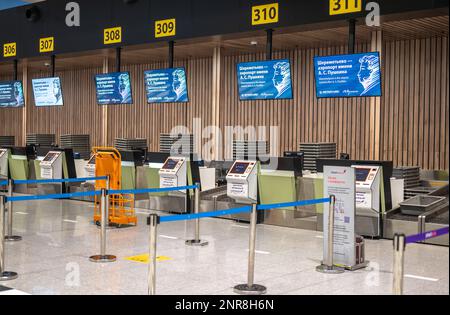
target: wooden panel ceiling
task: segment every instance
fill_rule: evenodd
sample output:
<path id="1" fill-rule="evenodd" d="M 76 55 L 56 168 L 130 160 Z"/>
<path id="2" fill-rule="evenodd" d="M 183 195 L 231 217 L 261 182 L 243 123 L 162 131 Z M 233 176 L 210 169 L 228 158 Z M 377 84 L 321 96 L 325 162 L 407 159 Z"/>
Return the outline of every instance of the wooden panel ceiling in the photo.
<path id="1" fill-rule="evenodd" d="M 266 39 L 265 33 L 260 31 L 253 34 L 244 34 L 232 35 L 232 38 L 217 37 L 176 42 L 175 58 L 179 60 L 212 56 L 214 48 L 220 45 L 223 49 L 223 54 L 228 55 L 265 52 Z M 321 30 L 319 26 L 312 26 L 315 30 L 280 30 L 274 33 L 274 40 L 273 44 L 274 50 L 288 50 L 298 48 L 319 48 L 337 46 L 346 44 L 348 37 L 348 28 L 344 26 L 334 27 L 323 25 Z M 444 15 L 384 22 L 380 28 L 383 30 L 385 41 L 416 39 L 438 36 L 448 36 L 449 30 L 449 15 Z M 57 57 L 57 70 L 80 68 L 102 67 L 104 56 L 110 57 L 113 63 L 115 54 L 114 50 L 105 50 L 66 55 Z M 158 45 L 144 45 L 124 48 L 122 52 L 122 64 L 133 64 L 150 63 L 167 59 L 168 47 L 159 43 Z M 357 43 L 366 43 L 370 41 L 370 33 L 378 28 L 369 27 L 365 25 L 357 25 Z M 49 63 L 49 57 L 32 59 L 28 61 L 30 72 L 49 70 L 45 63 Z M 0 73 L 12 73 L 12 64 L 0 64 Z"/>

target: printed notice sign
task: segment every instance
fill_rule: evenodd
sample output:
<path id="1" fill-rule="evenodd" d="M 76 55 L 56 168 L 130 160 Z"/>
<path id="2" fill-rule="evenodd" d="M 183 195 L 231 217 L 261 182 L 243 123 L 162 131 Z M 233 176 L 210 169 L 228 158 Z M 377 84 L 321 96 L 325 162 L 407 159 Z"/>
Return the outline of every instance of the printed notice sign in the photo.
<path id="1" fill-rule="evenodd" d="M 355 244 L 355 191 L 356 187 L 355 174 L 355 169 L 350 167 L 324 166 L 324 196 L 329 196 L 333 195 L 337 198 L 334 210 L 335 214 L 334 231 L 334 253 L 333 260 L 335 265 L 346 267 L 350 267 L 354 266 L 356 261 Z M 325 262 L 328 258 L 327 248 L 328 238 L 329 206 L 324 207 L 324 256 Z"/>

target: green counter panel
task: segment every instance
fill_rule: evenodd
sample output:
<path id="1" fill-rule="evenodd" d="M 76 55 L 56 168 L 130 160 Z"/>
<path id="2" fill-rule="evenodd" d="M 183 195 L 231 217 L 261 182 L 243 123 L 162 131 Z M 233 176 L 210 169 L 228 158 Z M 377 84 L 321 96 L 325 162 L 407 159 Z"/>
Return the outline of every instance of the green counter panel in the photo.
<path id="1" fill-rule="evenodd" d="M 130 190 L 132 190 L 136 188 L 136 184 L 135 186 L 136 180 L 136 171 L 135 167 L 129 166 L 122 166 L 121 170 L 122 174 L 121 185 L 121 189 Z"/>
<path id="2" fill-rule="evenodd" d="M 293 202 L 297 201 L 296 198 L 296 192 L 295 177 L 284 176 L 270 175 L 261 174 L 259 177 L 259 190 L 260 200 L 261 204 L 267 204 L 280 203 Z M 291 207 L 290 208 L 286 208 L 286 210 L 295 210 L 295 208 Z"/>
<path id="3" fill-rule="evenodd" d="M 159 169 L 152 168 L 146 167 L 145 170 L 145 175 L 147 182 L 147 188 L 153 189 L 154 188 L 160 188 L 160 184 Z M 168 196 L 168 193 L 151 193 L 153 194 L 148 194 L 150 198 L 152 196 L 160 197 L 164 196 Z"/>
<path id="4" fill-rule="evenodd" d="M 25 158 L 25 160 L 19 159 L 11 159 L 13 158 L 9 159 L 9 169 L 11 176 L 12 180 L 27 180 L 28 178 L 29 171 L 28 166 L 28 162 Z"/>

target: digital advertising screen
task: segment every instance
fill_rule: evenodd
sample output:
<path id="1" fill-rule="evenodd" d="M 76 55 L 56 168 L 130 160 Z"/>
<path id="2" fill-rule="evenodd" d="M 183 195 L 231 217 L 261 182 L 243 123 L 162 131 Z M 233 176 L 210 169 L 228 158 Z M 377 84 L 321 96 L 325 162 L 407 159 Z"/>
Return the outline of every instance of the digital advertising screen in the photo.
<path id="1" fill-rule="evenodd" d="M 53 77 L 51 78 L 47 78 L 33 79 L 32 82 L 35 104 L 37 107 L 50 106 L 63 106 L 63 96 L 62 91 L 61 82 L 59 77 Z"/>
<path id="2" fill-rule="evenodd" d="M 187 84 L 185 68 L 173 68 L 169 69 L 150 70 L 144 72 L 145 78 L 145 83 L 147 95 L 147 103 L 166 103 L 187 102 L 189 101 Z"/>
<path id="3" fill-rule="evenodd" d="M 98 105 L 109 105 L 132 104 L 133 102 L 131 84 L 130 74 L 127 72 L 118 72 L 114 73 L 96 75 L 95 78 L 97 99 Z"/>
<path id="4" fill-rule="evenodd" d="M 293 97 L 290 60 L 284 59 L 282 60 L 275 60 L 258 62 L 240 63 L 237 66 L 238 85 L 240 98 L 241 101 L 250 100 L 265 100 L 288 99 L 292 99 Z"/>
<path id="5" fill-rule="evenodd" d="M 0 82 L 0 107 L 21 107 L 25 105 L 24 95 L 23 90 L 23 86 L 21 81 L 11 81 L 9 82 Z"/>
<path id="6" fill-rule="evenodd" d="M 359 97 L 373 97 L 382 95 L 381 82 L 381 72 L 380 57 L 377 51 L 372 53 L 367 53 L 347 55 L 339 55 L 314 58 L 316 87 L 317 98 Z"/>

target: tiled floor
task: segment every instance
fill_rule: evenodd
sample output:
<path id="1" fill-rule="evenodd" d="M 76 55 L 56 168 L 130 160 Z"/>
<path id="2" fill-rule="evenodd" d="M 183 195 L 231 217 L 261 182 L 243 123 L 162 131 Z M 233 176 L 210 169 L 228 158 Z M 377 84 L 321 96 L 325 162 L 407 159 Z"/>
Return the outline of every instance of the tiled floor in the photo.
<path id="1" fill-rule="evenodd" d="M 90 204 L 76 201 L 50 201 L 16 203 L 14 207 L 14 233 L 24 236 L 22 242 L 6 244 L 6 269 L 19 273 L 19 279 L 1 284 L 31 294 L 147 294 L 147 265 L 126 260 L 125 257 L 148 253 L 148 228 L 145 224 L 146 215 L 139 214 L 139 227 L 108 231 L 108 254 L 118 255 L 118 262 L 108 264 L 97 264 L 90 262 L 88 257 L 99 252 L 99 230 L 91 221 L 93 209 Z M 322 257 L 322 233 L 260 225 L 257 230 L 256 282 L 266 286 L 269 294 L 390 294 L 392 285 L 392 241 L 366 241 L 367 258 L 371 263 L 368 269 L 337 275 L 324 275 L 314 271 Z M 247 270 L 248 227 L 229 221 L 217 219 L 204 219 L 202 223 L 202 236 L 210 242 L 209 246 L 202 248 L 185 247 L 184 240 L 192 238 L 192 222 L 163 223 L 158 229 L 158 255 L 170 257 L 172 260 L 157 262 L 157 294 L 213 295 L 233 293 L 232 286 L 246 282 Z M 449 294 L 449 248 L 424 245 L 412 245 L 407 248 L 405 270 L 405 294 Z"/>

